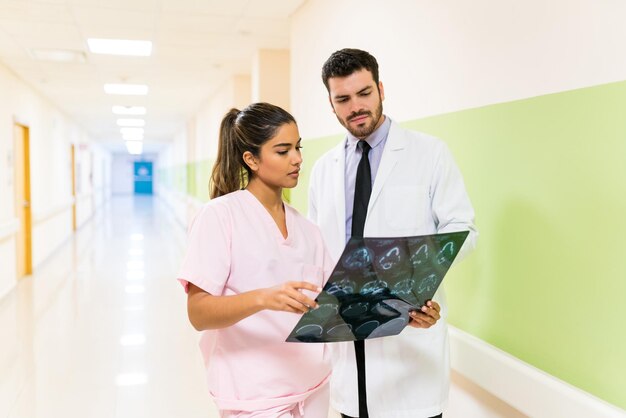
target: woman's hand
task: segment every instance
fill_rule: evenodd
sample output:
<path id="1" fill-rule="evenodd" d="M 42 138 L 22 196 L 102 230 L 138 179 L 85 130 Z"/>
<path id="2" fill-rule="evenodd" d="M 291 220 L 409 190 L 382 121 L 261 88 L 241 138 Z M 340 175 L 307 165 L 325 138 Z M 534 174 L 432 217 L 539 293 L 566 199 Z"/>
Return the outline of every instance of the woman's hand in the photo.
<path id="1" fill-rule="evenodd" d="M 413 311 L 409 314 L 411 319 L 408 325 L 417 328 L 429 328 L 437 322 L 440 318 L 440 307 L 437 302 L 432 301 L 428 301 L 425 306 L 421 307 L 421 311 Z"/>
<path id="2" fill-rule="evenodd" d="M 283 311 L 295 313 L 306 313 L 311 309 L 317 307 L 317 303 L 312 299 L 303 294 L 300 290 L 307 290 L 318 293 L 321 291 L 321 288 L 309 282 L 300 282 L 292 281 L 270 288 L 259 289 L 259 304 L 265 309 L 277 311 Z"/>

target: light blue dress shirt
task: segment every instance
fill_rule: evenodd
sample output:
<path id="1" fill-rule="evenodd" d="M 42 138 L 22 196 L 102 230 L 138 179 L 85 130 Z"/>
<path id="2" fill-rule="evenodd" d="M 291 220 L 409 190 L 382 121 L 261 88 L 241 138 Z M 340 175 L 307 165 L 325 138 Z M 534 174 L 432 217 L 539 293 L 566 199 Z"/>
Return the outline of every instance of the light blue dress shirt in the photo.
<path id="1" fill-rule="evenodd" d="M 354 201 L 354 194 L 357 170 L 361 157 L 362 152 L 357 147 L 358 139 L 348 132 L 345 147 L 345 181 L 346 235 L 346 243 L 351 236 L 352 216 Z M 391 120 L 387 117 L 383 115 L 385 119 L 382 125 L 377 128 L 371 135 L 364 139 L 371 147 L 368 157 L 371 169 L 371 180 L 373 186 L 387 139 L 391 124 Z"/>

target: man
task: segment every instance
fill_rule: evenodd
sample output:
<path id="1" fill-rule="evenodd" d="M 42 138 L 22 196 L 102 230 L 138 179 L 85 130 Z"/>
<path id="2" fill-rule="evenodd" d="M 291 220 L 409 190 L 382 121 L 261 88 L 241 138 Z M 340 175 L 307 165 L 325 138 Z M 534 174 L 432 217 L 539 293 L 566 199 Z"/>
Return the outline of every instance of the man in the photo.
<path id="1" fill-rule="evenodd" d="M 474 213 L 460 173 L 444 143 L 434 137 L 404 129 L 383 114 L 384 87 L 378 76 L 377 60 L 367 52 L 354 49 L 343 49 L 332 54 L 323 66 L 322 77 L 328 92 L 331 106 L 339 122 L 348 131 L 346 139 L 319 159 L 312 170 L 309 194 L 309 216 L 321 229 L 331 254 L 337 260 L 350 236 L 381 237 L 412 236 L 466 230 L 470 232 L 457 260 L 474 248 L 477 234 L 473 221 Z M 411 325 L 396 336 L 351 343 L 331 343 L 333 358 L 333 375 L 331 383 L 331 403 L 344 417 L 377 418 L 416 418 L 439 417 L 447 400 L 449 384 L 449 362 L 445 296 L 441 288 L 430 303 L 419 312 L 412 313 Z"/>

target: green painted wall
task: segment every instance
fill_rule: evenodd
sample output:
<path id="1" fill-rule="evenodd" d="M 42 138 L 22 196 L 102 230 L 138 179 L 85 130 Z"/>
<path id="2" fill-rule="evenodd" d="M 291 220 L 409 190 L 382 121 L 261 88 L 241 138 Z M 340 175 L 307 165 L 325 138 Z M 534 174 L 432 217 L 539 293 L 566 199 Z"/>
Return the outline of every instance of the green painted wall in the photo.
<path id="1" fill-rule="evenodd" d="M 626 232 L 626 81 L 463 111 L 407 122 L 404 126 L 437 135 L 448 143 L 462 171 L 477 214 L 476 222 L 480 232 L 478 250 L 450 273 L 445 282 L 450 304 L 450 323 L 555 376 L 626 410 L 626 260 L 626 243 L 621 240 Z M 204 201 L 208 200 L 208 179 L 213 161 L 203 161 L 159 171 L 165 185 Z M 316 159 L 342 139 L 342 134 L 304 141 L 304 162 L 299 186 L 291 191 L 291 203 L 303 213 L 307 210 L 307 190 L 311 167 Z"/>
<path id="2" fill-rule="evenodd" d="M 452 113 L 408 122 L 404 126 L 437 135 L 449 144 L 462 171 L 476 212 L 480 235 L 477 251 L 450 273 L 445 282 L 450 304 L 450 323 L 553 375 L 626 410 L 626 241 L 626 115 L 626 81 Z M 292 191 L 292 203 L 306 214 L 306 191 L 311 166 L 320 155 L 341 140 L 342 135 L 304 141 L 304 168 L 299 186 Z"/>

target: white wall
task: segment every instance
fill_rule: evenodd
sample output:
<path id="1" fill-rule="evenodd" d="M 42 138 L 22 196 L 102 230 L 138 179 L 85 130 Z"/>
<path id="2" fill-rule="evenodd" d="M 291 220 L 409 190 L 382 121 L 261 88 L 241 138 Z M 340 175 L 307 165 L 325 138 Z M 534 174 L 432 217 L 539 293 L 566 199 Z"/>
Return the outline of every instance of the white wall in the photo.
<path id="1" fill-rule="evenodd" d="M 185 183 L 187 173 L 185 169 L 187 163 L 194 163 L 207 160 L 212 161 L 216 158 L 218 149 L 219 130 L 222 118 L 233 107 L 241 109 L 250 104 L 251 96 L 251 77 L 247 75 L 236 75 L 225 82 L 201 107 L 198 111 L 188 122 L 183 130 L 176 135 L 174 141 L 166 148 L 160 152 L 156 164 L 157 170 L 165 169 L 172 175 L 175 170 L 183 176 L 183 183 Z M 201 202 L 189 196 L 183 191 L 176 187 L 168 187 L 158 180 L 155 184 L 155 193 L 165 200 L 172 209 L 179 223 L 186 226 L 200 206 Z M 202 184 L 206 184 L 209 179 L 196 179 Z"/>
<path id="2" fill-rule="evenodd" d="M 33 269 L 35 269 L 72 235 L 71 214 L 72 197 L 71 188 L 71 144 L 76 146 L 76 166 L 80 168 L 78 207 L 78 224 L 84 223 L 90 218 L 95 207 L 92 197 L 94 186 L 90 175 L 96 154 L 101 164 L 106 164 L 107 155 L 106 151 L 94 148 L 91 138 L 81 127 L 0 63 L 0 294 L 0 298 L 16 284 L 15 232 L 13 225 L 16 216 L 14 198 L 14 149 L 13 126 L 18 123 L 28 126 L 30 134 L 30 158 Z M 107 180 L 103 178 L 100 183 L 105 187 Z"/>
<path id="3" fill-rule="evenodd" d="M 626 79 L 626 56 L 623 52 L 626 41 L 626 2 L 615 0 L 555 0 L 551 1 L 533 0 L 521 2 L 513 0 L 435 1 L 393 0 L 385 4 L 372 0 L 316 0 L 307 2 L 294 14 L 291 27 L 291 108 L 299 123 L 303 138 L 313 138 L 342 132 L 330 109 L 326 91 L 321 81 L 321 65 L 333 51 L 346 47 L 363 48 L 377 57 L 386 94 L 385 112 L 398 121 L 410 120 L 432 115 Z"/>

